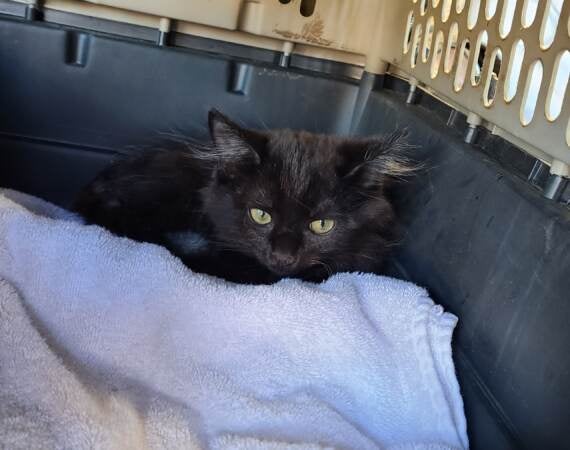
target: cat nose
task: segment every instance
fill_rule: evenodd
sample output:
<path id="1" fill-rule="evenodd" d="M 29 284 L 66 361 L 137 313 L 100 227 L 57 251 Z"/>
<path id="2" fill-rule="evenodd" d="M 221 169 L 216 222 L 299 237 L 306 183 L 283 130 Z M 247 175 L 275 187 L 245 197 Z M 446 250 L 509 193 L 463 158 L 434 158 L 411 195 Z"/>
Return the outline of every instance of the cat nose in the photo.
<path id="1" fill-rule="evenodd" d="M 300 244 L 295 237 L 289 234 L 286 234 L 275 237 L 273 241 L 271 256 L 270 255 L 271 260 L 274 265 L 284 267 L 291 266 L 297 262 L 297 254 Z"/>
<path id="2" fill-rule="evenodd" d="M 277 265 L 284 266 L 288 266 L 293 265 L 296 261 L 296 256 L 290 253 L 286 253 L 278 252 L 274 251 L 272 254 L 272 258 Z"/>

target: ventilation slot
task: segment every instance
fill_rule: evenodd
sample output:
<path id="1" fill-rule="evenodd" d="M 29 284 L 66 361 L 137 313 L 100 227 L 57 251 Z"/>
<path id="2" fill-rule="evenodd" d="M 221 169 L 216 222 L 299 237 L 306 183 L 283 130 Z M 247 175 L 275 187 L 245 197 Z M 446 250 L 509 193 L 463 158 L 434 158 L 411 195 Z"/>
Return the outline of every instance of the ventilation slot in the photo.
<path id="1" fill-rule="evenodd" d="M 419 54 L 420 48 L 420 43 L 422 35 L 422 25 L 418 24 L 416 27 L 414 35 L 412 52 L 411 55 L 411 66 L 412 68 L 416 66 Z"/>
<path id="2" fill-rule="evenodd" d="M 488 73 L 484 89 L 483 98 L 483 102 L 486 107 L 490 107 L 493 103 L 495 98 L 502 65 L 502 53 L 500 49 L 496 48 L 493 52 L 491 56 L 488 71 Z"/>
<path id="3" fill-rule="evenodd" d="M 481 73 L 484 62 L 488 44 L 488 35 L 487 31 L 482 31 L 479 35 L 477 42 L 472 65 L 471 76 L 471 85 L 476 86 L 480 83 L 481 77 Z"/>
<path id="4" fill-rule="evenodd" d="M 531 26 L 535 19 L 537 11 L 538 3 L 539 0 L 525 0 L 522 11 L 521 17 L 521 21 L 523 28 L 527 28 Z"/>
<path id="5" fill-rule="evenodd" d="M 450 28 L 450 33 L 448 38 L 448 42 L 444 62 L 444 72 L 449 73 L 452 71 L 456 53 L 457 49 L 458 39 L 458 25 L 455 21 Z"/>
<path id="6" fill-rule="evenodd" d="M 457 14 L 461 14 L 465 8 L 466 0 L 456 0 L 456 12 Z"/>
<path id="7" fill-rule="evenodd" d="M 559 19 L 564 0 L 549 0 L 545 10 L 540 33 L 540 45 L 542 49 L 548 49 L 552 44 L 554 40 Z"/>
<path id="8" fill-rule="evenodd" d="M 565 96 L 566 91 L 570 74 L 570 51 L 565 50 L 557 56 L 550 84 L 546 102 L 545 113 L 548 120 L 553 121 L 557 119 L 560 114 Z"/>
<path id="9" fill-rule="evenodd" d="M 511 30 L 513 22 L 515 9 L 516 9 L 516 0 L 505 0 L 502 11 L 501 18 L 499 26 L 499 33 L 501 38 L 504 39 L 508 36 Z"/>
<path id="10" fill-rule="evenodd" d="M 434 30 L 434 25 L 435 21 L 433 16 L 428 19 L 426 27 L 426 32 L 425 36 L 423 49 L 422 54 L 422 60 L 424 63 L 428 61 L 430 53 L 432 42 Z"/>
<path id="11" fill-rule="evenodd" d="M 412 38 L 414 21 L 414 15 L 412 10 L 408 15 L 407 24 L 404 40 L 403 49 L 404 54 L 407 54 L 409 50 Z"/>
<path id="12" fill-rule="evenodd" d="M 463 88 L 468 68 L 469 59 L 470 51 L 470 43 L 468 39 L 465 39 L 462 43 L 459 52 L 457 66 L 454 81 L 454 89 L 457 93 Z"/>
<path id="13" fill-rule="evenodd" d="M 523 126 L 527 126 L 533 119 L 537 101 L 541 85 L 543 73 L 543 67 L 540 60 L 535 60 L 529 68 L 520 112 L 520 120 Z"/>
<path id="14" fill-rule="evenodd" d="M 451 11 L 452 4 L 452 0 L 443 0 L 441 16 L 441 20 L 445 23 L 449 19 Z"/>
<path id="15" fill-rule="evenodd" d="M 434 50 L 431 67 L 430 75 L 433 80 L 438 74 L 443 52 L 444 42 L 444 33 L 440 29 L 436 36 Z"/>
<path id="16" fill-rule="evenodd" d="M 487 0 L 486 2 L 485 13 L 485 17 L 487 21 L 490 21 L 494 16 L 496 12 L 498 3 L 498 0 Z"/>
<path id="17" fill-rule="evenodd" d="M 504 93 L 504 98 L 507 103 L 512 101 L 516 94 L 525 53 L 525 47 L 524 43 L 520 38 L 513 44 L 509 58 L 509 63 L 505 80 Z"/>
<path id="18" fill-rule="evenodd" d="M 469 30 L 473 29 L 477 23 L 480 7 L 480 0 L 471 0 L 470 5 L 468 12 L 467 26 Z"/>

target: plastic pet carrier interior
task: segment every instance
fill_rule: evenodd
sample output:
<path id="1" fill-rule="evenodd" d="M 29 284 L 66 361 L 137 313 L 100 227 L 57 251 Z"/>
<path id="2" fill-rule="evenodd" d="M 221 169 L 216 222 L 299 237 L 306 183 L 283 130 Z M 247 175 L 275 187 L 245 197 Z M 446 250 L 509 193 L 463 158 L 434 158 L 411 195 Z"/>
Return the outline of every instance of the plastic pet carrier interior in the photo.
<path id="1" fill-rule="evenodd" d="M 406 231 L 390 267 L 391 274 L 426 286 L 435 300 L 460 318 L 454 341 L 454 356 L 465 404 L 470 444 L 473 449 L 552 449 L 569 447 L 567 433 L 570 427 L 570 151 L 570 0 L 169 0 L 52 0 L 29 2 L 0 0 L 0 185 L 33 194 L 67 207 L 79 190 L 119 152 L 151 144 L 160 133 L 182 133 L 199 140 L 207 136 L 206 113 L 213 106 L 251 127 L 307 129 L 314 132 L 360 135 L 382 134 L 406 127 L 417 156 L 428 168 L 404 186 L 398 200 Z"/>

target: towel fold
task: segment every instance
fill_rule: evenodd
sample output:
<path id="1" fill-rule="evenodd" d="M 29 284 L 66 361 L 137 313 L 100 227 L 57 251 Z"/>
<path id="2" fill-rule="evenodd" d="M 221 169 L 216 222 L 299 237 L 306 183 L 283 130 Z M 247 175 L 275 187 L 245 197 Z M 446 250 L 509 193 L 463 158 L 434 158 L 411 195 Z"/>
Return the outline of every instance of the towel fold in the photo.
<path id="1" fill-rule="evenodd" d="M 0 448 L 140 449 L 147 448 L 280 449 L 464 449 L 468 447 L 463 406 L 453 364 L 450 345 L 456 318 L 432 302 L 424 290 L 408 282 L 366 274 L 338 274 L 319 285 L 288 279 L 271 286 L 236 285 L 190 271 L 164 248 L 116 237 L 96 226 L 87 226 L 70 213 L 26 195 L 5 190 L 0 195 Z"/>

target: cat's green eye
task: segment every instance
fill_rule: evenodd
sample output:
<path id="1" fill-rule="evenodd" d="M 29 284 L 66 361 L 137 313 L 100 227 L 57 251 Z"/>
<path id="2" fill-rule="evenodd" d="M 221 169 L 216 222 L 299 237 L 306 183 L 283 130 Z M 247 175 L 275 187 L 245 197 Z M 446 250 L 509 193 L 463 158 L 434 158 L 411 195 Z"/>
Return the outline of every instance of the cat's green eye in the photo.
<path id="1" fill-rule="evenodd" d="M 325 234 L 329 232 L 333 229 L 335 225 L 335 221 L 331 219 L 321 219 L 313 221 L 308 225 L 311 231 L 316 234 L 321 235 Z"/>
<path id="2" fill-rule="evenodd" d="M 249 209 L 249 214 L 252 220 L 256 223 L 262 225 L 266 225 L 270 223 L 272 219 L 270 214 L 263 210 L 256 208 L 253 208 Z"/>

